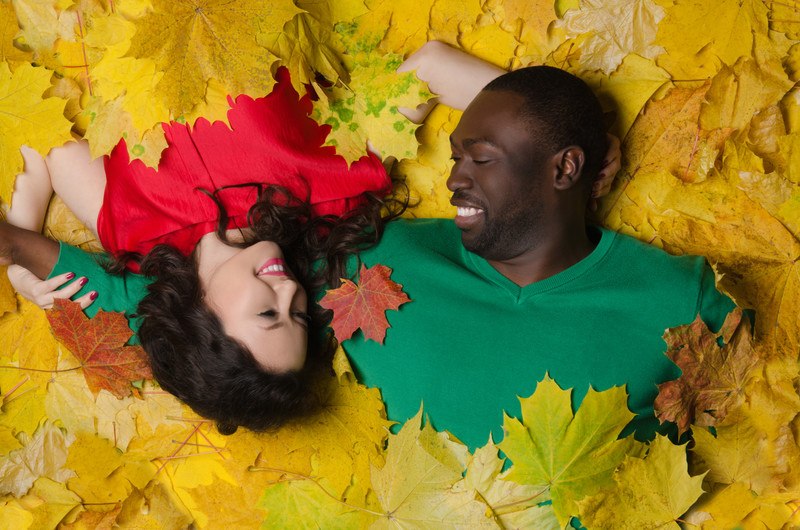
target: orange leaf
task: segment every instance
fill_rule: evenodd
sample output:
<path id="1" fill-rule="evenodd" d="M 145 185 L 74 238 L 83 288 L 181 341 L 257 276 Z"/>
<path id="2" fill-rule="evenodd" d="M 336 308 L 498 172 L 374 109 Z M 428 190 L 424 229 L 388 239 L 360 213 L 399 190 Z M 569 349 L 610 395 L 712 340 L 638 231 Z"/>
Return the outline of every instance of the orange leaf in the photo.
<path id="1" fill-rule="evenodd" d="M 320 301 L 322 307 L 333 311 L 332 327 L 336 337 L 340 342 L 350 338 L 357 329 L 361 328 L 366 339 L 371 339 L 382 344 L 389 324 L 384 313 L 389 309 L 398 309 L 401 304 L 411 301 L 402 290 L 402 285 L 390 280 L 391 268 L 379 264 L 368 269 L 362 264 L 357 285 L 350 280 L 342 279 L 342 287 L 328 291 Z"/>
<path id="2" fill-rule="evenodd" d="M 699 316 L 692 324 L 669 329 L 663 336 L 669 347 L 666 353 L 683 371 L 680 378 L 659 385 L 659 393 L 654 403 L 656 415 L 661 422 L 672 421 L 677 424 L 679 434 L 685 432 L 691 423 L 700 426 L 712 426 L 724 419 L 729 408 L 740 402 L 744 397 L 745 386 L 753 369 L 759 363 L 759 356 L 753 349 L 750 319 L 742 320 L 742 309 L 735 309 L 728 316 L 718 334 L 713 334 Z M 722 348 L 718 344 L 719 337 L 726 343 Z"/>
<path id="3" fill-rule="evenodd" d="M 122 313 L 99 311 L 91 320 L 85 315 L 78 304 L 68 300 L 56 299 L 52 310 L 46 312 L 55 337 L 79 359 L 88 385 L 92 392 L 97 395 L 101 389 L 106 389 L 120 399 L 131 394 L 131 381 L 153 378 L 144 350 L 139 346 L 124 346 L 133 333 Z"/>

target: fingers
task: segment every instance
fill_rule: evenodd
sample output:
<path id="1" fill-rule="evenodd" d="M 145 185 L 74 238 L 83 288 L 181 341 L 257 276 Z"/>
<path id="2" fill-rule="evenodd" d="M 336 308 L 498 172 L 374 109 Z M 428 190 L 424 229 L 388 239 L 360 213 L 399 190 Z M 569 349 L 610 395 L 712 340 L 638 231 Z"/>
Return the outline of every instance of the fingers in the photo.
<path id="1" fill-rule="evenodd" d="M 46 295 L 51 292 L 54 298 L 70 298 L 79 292 L 84 285 L 88 282 L 88 278 L 82 277 L 76 279 L 64 287 L 59 289 L 66 282 L 75 278 L 75 273 L 66 273 L 42 282 L 37 290 L 41 294 Z"/>
<path id="2" fill-rule="evenodd" d="M 611 189 L 617 173 L 621 167 L 621 161 L 620 140 L 616 136 L 608 134 L 609 147 L 601 169 L 593 185 L 592 192 L 592 198 L 595 199 L 608 194 Z M 592 209 L 596 210 L 596 203 Z"/>
<path id="3" fill-rule="evenodd" d="M 97 291 L 92 291 L 80 297 L 74 300 L 74 301 L 78 303 L 82 309 L 86 309 L 88 307 L 97 299 L 98 295 Z"/>
<path id="4" fill-rule="evenodd" d="M 52 308 L 56 299 L 71 299 L 88 283 L 88 277 L 78 277 L 73 273 L 65 273 L 43 281 L 25 268 L 14 265 L 8 268 L 8 276 L 17 292 L 43 309 L 48 309 Z M 98 294 L 95 290 L 83 295 L 75 301 L 84 309 L 90 305 L 97 299 Z"/>

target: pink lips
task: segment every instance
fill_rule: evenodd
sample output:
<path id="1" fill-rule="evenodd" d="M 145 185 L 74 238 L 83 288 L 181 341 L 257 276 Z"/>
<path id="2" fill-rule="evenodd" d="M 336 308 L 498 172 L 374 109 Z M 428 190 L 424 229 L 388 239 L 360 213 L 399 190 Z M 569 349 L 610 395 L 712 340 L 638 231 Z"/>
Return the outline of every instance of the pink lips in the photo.
<path id="1" fill-rule="evenodd" d="M 259 270 L 257 274 L 259 275 L 282 276 L 287 276 L 285 260 L 278 258 L 271 258 L 265 262 Z"/>

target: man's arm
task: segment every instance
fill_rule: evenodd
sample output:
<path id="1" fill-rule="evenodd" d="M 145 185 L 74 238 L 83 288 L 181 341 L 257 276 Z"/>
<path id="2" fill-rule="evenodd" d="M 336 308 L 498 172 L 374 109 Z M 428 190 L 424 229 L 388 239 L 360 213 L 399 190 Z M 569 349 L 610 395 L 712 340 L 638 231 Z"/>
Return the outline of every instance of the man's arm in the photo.
<path id="1" fill-rule="evenodd" d="M 40 278 L 46 278 L 51 272 L 57 261 L 59 253 L 59 246 L 58 242 L 51 240 L 38 233 L 13 226 L 5 222 L 0 222 L 0 265 L 8 265 L 15 264 L 24 267 Z"/>

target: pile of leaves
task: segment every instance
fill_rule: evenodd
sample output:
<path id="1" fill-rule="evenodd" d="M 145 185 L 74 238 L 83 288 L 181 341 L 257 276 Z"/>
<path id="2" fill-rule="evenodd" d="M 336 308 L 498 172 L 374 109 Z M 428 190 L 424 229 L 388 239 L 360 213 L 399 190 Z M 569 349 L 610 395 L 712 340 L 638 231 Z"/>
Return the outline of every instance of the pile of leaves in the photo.
<path id="1" fill-rule="evenodd" d="M 341 352 L 335 362 L 337 374 L 316 385 L 323 412 L 311 419 L 262 436 L 242 431 L 227 438 L 147 380 L 146 369 L 118 370 L 109 365 L 105 348 L 121 348 L 120 335 L 95 343 L 56 341 L 45 313 L 17 297 L 0 274 L 0 521 L 10 528 L 100 528 L 118 525 L 138 528 L 301 527 L 564 527 L 574 515 L 588 528 L 667 528 L 682 522 L 704 528 L 776 528 L 800 526 L 800 475 L 798 369 L 800 343 L 800 119 L 800 7 L 792 1 L 705 0 L 423 0 L 414 2 L 277 0 L 273 2 L 200 0 L 0 0 L 0 201 L 9 204 L 15 176 L 22 170 L 21 144 L 44 154 L 76 135 L 87 139 L 94 155 L 103 155 L 124 136 L 132 156 L 154 166 L 164 145 L 161 121 L 225 120 L 228 94 L 265 95 L 277 66 L 287 65 L 298 88 L 308 82 L 317 93 L 314 116 L 332 127 L 330 141 L 350 160 L 362 153 L 366 139 L 400 161 L 395 168 L 421 200 L 416 216 L 452 216 L 444 183 L 449 167 L 449 138 L 459 113 L 439 105 L 419 129 L 401 117 L 397 108 L 420 104 L 429 94 L 411 74 L 395 75 L 396 65 L 429 39 L 443 40 L 507 69 L 540 62 L 566 69 L 586 79 L 605 103 L 612 131 L 623 139 L 623 171 L 597 214 L 599 222 L 673 252 L 707 255 L 717 272 L 719 286 L 741 306 L 755 310 L 755 328 L 735 312 L 716 335 L 698 322 L 667 332 L 665 349 L 685 373 L 680 380 L 662 385 L 656 405 L 659 417 L 693 433 L 691 448 L 660 438 L 647 445 L 617 436 L 629 418 L 623 388 L 590 393 L 573 415 L 568 392 L 546 379 L 522 402 L 523 418 L 506 418 L 504 440 L 469 453 L 463 445 L 423 424 L 423 412 L 390 436 L 379 393 L 357 384 Z M 48 234 L 76 245 L 94 245 L 84 229 L 56 203 L 47 224 Z M 514 463 L 506 472 L 498 448 Z M 132 364 L 139 354 L 125 350 Z"/>

